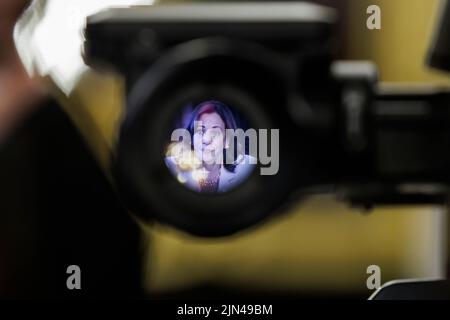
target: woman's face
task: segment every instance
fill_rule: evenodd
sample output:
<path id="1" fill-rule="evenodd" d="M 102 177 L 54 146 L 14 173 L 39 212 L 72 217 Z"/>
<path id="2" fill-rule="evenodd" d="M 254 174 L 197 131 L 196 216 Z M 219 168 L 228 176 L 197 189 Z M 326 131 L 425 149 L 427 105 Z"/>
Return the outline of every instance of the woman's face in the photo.
<path id="1" fill-rule="evenodd" d="M 223 151 L 225 140 L 225 124 L 221 117 L 215 112 L 208 113 L 203 113 L 199 118 L 195 124 L 194 145 L 194 149 L 197 157 L 205 163 L 210 165 L 217 164 L 222 164 Z"/>

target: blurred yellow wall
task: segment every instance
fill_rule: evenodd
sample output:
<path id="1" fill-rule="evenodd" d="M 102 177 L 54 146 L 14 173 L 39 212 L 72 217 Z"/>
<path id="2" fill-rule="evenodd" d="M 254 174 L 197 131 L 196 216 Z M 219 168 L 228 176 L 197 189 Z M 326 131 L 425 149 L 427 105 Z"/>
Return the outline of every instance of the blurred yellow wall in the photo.
<path id="1" fill-rule="evenodd" d="M 425 67 L 425 59 L 435 25 L 440 0 L 349 0 L 348 29 L 349 38 L 347 42 L 347 57 L 351 59 L 366 59 L 373 60 L 379 67 L 381 81 L 406 82 L 430 82 L 450 85 L 450 76 Z M 366 28 L 367 7 L 372 4 L 377 5 L 381 8 L 382 16 L 382 30 L 370 30 Z"/>
<path id="2" fill-rule="evenodd" d="M 203 283 L 215 283 L 223 286 L 278 290 L 316 290 L 333 291 L 345 293 L 353 291 L 364 292 L 367 278 L 366 269 L 369 265 L 376 264 L 382 268 L 382 282 L 393 279 L 437 275 L 440 271 L 439 263 L 441 254 L 439 250 L 442 239 L 442 230 L 438 227 L 443 215 L 440 211 L 427 208 L 411 208 L 377 210 L 368 215 L 353 211 L 329 197 L 316 197 L 293 208 L 292 212 L 271 222 L 227 239 L 205 240 L 184 235 L 161 227 L 147 229 L 151 238 L 147 271 L 148 289 L 153 292 L 164 292 Z"/>
<path id="3" fill-rule="evenodd" d="M 365 290 L 366 268 L 373 263 L 382 266 L 382 282 L 395 278 L 407 278 L 421 276 L 436 276 L 441 275 L 445 257 L 442 248 L 445 226 L 444 214 L 438 209 L 422 207 L 395 209 L 391 208 L 379 209 L 366 216 L 351 210 L 329 197 L 316 197 L 293 208 L 289 214 L 229 238 L 212 240 L 199 239 L 162 226 L 144 227 L 148 249 L 146 262 L 144 266 L 146 287 L 151 292 L 157 293 L 188 287 L 206 282 L 235 287 L 243 286 L 251 288 L 333 290 L 344 292 L 355 290 Z M 403 81 L 448 83 L 448 78 L 425 69 L 422 64 L 436 2 L 431 0 L 381 0 L 377 1 L 351 0 L 348 24 L 348 58 L 373 60 L 379 65 L 382 81 Z M 123 83 L 117 76 L 88 73 L 66 102 L 65 106 L 95 151 L 104 167 L 108 169 L 109 151 L 113 147 L 122 110 L 123 95 Z M 382 31 L 368 31 L 365 26 L 367 4 L 379 4 L 382 10 Z"/>

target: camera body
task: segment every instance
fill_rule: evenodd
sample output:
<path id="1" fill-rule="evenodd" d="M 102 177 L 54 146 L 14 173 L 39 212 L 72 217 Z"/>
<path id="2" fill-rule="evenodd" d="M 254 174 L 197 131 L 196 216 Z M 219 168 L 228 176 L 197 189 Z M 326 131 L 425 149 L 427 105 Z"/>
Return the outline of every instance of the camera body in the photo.
<path id="1" fill-rule="evenodd" d="M 121 195 L 128 207 L 146 221 L 160 221 L 200 236 L 224 236 L 253 225 L 281 211 L 290 200 L 311 192 L 342 191 L 345 198 L 356 204 L 446 202 L 450 177 L 450 127 L 449 94 L 440 92 L 380 92 L 377 87 L 377 69 L 369 62 L 334 62 L 333 31 L 338 15 L 332 9 L 308 3 L 246 3 L 224 4 L 204 4 L 145 6 L 110 9 L 89 17 L 85 33 L 85 60 L 92 66 L 109 65 L 125 76 L 127 102 L 114 156 L 114 175 Z M 279 169 L 275 175 L 261 175 L 257 169 L 238 187 L 226 193 L 207 195 L 188 190 L 171 174 L 164 161 L 165 144 L 175 116 L 186 103 L 197 104 L 206 100 L 217 100 L 233 106 L 248 119 L 252 129 L 279 130 L 279 145 L 272 149 L 279 158 Z M 257 167 L 265 167 L 258 161 Z"/>
<path id="2" fill-rule="evenodd" d="M 127 84 L 131 87 L 147 68 L 179 45 L 198 39 L 205 39 L 204 43 L 210 43 L 210 40 L 227 40 L 228 49 L 236 54 L 246 49 L 239 49 L 239 44 L 245 42 L 253 44 L 255 50 L 264 47 L 278 53 L 284 53 L 284 57 L 306 55 L 304 48 L 317 48 L 329 52 L 332 29 L 337 17 L 334 10 L 321 6 L 305 3 L 241 3 L 229 4 L 223 3 L 203 4 L 188 4 L 121 7 L 108 9 L 89 17 L 85 32 L 85 56 L 87 63 L 91 65 L 108 64 L 121 72 L 126 78 Z M 189 52 L 192 56 L 196 53 L 198 55 L 206 52 Z M 197 51 L 203 49 L 198 46 L 191 48 Z M 254 59 L 259 59 L 254 51 L 252 55 Z M 189 60 L 188 56 L 179 59 Z M 264 63 L 273 63 L 270 59 Z"/>

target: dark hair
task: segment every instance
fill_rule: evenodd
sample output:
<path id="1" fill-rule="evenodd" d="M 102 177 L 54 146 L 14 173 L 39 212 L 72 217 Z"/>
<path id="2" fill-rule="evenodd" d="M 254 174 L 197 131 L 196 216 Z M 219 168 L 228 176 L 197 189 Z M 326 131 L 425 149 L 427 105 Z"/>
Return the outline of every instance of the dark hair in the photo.
<path id="1" fill-rule="evenodd" d="M 192 112 L 190 116 L 187 128 L 191 135 L 192 138 L 195 130 L 194 126 L 194 122 L 198 120 L 202 114 L 209 113 L 217 113 L 221 118 L 225 125 L 225 129 L 231 129 L 236 130 L 237 126 L 234 115 L 228 107 L 224 103 L 214 100 L 210 100 L 201 103 L 196 106 Z M 234 172 L 236 165 L 234 162 L 236 160 L 237 152 L 232 152 L 235 156 L 232 164 L 228 164 L 229 161 L 225 161 L 224 166 L 229 172 Z M 224 149 L 224 155 L 223 159 L 228 159 L 225 157 L 229 156 Z"/>

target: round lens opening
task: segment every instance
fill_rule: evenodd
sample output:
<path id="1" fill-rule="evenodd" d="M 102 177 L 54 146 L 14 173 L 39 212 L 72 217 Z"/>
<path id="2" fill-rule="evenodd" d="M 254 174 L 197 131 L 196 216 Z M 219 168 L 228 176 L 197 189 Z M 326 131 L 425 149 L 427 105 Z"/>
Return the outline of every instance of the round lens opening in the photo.
<path id="1" fill-rule="evenodd" d="M 253 146 L 252 131 L 247 118 L 235 108 L 221 101 L 215 100 L 202 100 L 204 101 L 191 102 L 181 106 L 177 114 L 164 151 L 164 160 L 170 171 L 180 184 L 196 192 L 204 194 L 215 194 L 227 192 L 234 189 L 243 183 L 249 176 L 256 166 L 256 150 Z"/>

